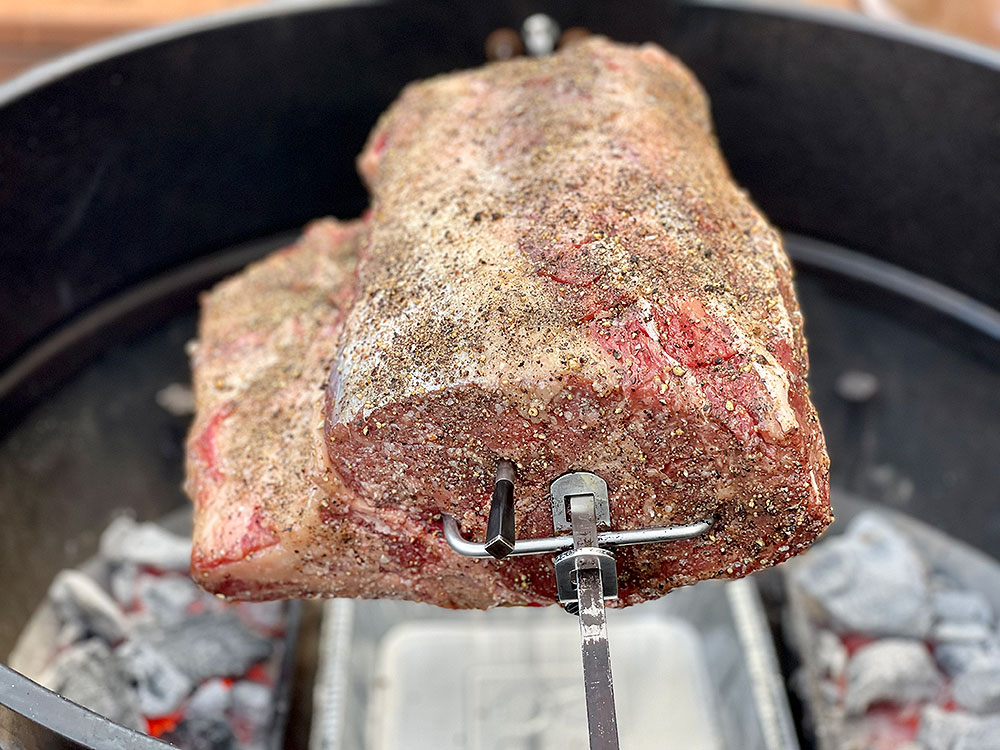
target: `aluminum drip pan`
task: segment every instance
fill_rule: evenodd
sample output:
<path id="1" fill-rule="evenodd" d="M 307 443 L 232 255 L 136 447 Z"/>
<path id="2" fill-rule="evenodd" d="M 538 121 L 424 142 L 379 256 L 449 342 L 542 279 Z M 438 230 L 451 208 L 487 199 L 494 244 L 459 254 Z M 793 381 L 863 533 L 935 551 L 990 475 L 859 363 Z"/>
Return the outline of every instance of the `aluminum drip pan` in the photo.
<path id="1" fill-rule="evenodd" d="M 454 612 L 406 602 L 333 600 L 326 605 L 310 750 L 421 750 L 425 749 L 512 750 L 574 747 L 586 745 L 586 720 L 576 620 L 558 608 Z M 666 746 L 710 750 L 797 750 L 798 746 L 768 627 L 754 582 L 748 579 L 730 582 L 708 582 L 675 591 L 660 600 L 608 613 L 623 747 L 652 750 Z"/>

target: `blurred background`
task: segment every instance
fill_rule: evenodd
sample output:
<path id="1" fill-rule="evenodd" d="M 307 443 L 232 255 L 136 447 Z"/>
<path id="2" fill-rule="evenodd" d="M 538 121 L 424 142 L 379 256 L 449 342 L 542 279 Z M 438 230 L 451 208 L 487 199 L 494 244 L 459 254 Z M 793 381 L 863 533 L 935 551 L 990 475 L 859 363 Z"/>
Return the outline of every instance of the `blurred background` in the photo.
<path id="1" fill-rule="evenodd" d="M 0 0 L 0 80 L 5 80 L 36 64 L 79 47 L 116 34 L 178 20 L 183 18 L 251 4 L 245 0 L 44 0 Z M 829 6 L 900 23 L 911 23 L 967 38 L 982 44 L 1000 47 L 1000 0 L 790 0 L 790 4 L 798 3 Z M 268 4 L 275 5 L 283 0 L 269 0 Z"/>

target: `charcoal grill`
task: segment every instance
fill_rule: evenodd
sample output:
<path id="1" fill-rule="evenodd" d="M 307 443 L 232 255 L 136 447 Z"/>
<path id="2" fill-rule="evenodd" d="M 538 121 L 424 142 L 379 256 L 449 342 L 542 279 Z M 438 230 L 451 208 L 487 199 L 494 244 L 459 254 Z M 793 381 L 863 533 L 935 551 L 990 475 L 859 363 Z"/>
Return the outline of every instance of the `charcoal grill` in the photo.
<path id="1" fill-rule="evenodd" d="M 352 163 L 374 119 L 408 80 L 483 61 L 483 39 L 497 27 L 514 27 L 535 11 L 626 41 L 657 41 L 684 59 L 708 89 L 722 146 L 736 176 L 786 235 L 796 260 L 812 361 L 812 386 L 830 446 L 835 484 L 899 507 L 1000 558 L 1000 511 L 995 494 L 1000 438 L 1000 342 L 995 308 L 1000 307 L 1000 129 L 1000 54 L 943 36 L 824 11 L 720 0 L 632 3 L 627 11 L 610 4 L 549 1 L 472 4 L 440 1 L 335 6 L 310 2 L 254 8 L 122 37 L 48 64 L 0 87 L 0 393 L 3 616 L 0 620 L 0 652 L 6 654 L 56 571 L 90 555 L 97 535 L 123 501 L 142 518 L 154 518 L 181 506 L 181 444 L 186 424 L 154 406 L 155 391 L 187 376 L 183 343 L 193 335 L 195 293 L 290 238 L 316 215 L 355 216 L 366 202 Z M 0 740 L 13 747 L 163 747 L 61 699 L 0 666 Z M 910 484 L 906 493 L 872 479 L 872 468 L 886 466 Z M 860 371 L 877 389 L 844 389 L 843 375 Z"/>

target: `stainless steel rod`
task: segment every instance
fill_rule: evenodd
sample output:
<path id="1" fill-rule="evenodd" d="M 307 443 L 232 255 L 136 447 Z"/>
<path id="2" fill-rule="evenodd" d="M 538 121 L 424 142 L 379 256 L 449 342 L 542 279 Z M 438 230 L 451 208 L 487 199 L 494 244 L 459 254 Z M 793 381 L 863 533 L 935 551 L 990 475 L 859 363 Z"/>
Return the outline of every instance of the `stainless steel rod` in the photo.
<path id="1" fill-rule="evenodd" d="M 712 520 L 704 520 L 693 524 L 615 531 L 602 531 L 597 534 L 598 546 L 626 546 L 683 540 L 699 536 L 711 527 Z M 517 539 L 509 557 L 557 553 L 573 548 L 573 539 L 571 535 L 529 539 Z M 484 558 L 493 556 L 486 549 L 484 544 L 471 541 L 463 536 L 456 519 L 448 514 L 443 514 L 443 528 L 445 539 L 454 551 L 467 557 Z"/>
<path id="2" fill-rule="evenodd" d="M 580 561 L 577 566 L 577 588 L 582 656 L 590 745 L 590 750 L 619 750 L 619 744 L 611 662 L 601 567 L 594 561 Z M 577 551 L 597 546 L 598 537 L 595 512 L 595 498 L 591 496 L 574 496 L 570 500 L 573 545 Z"/>
<path id="3" fill-rule="evenodd" d="M 597 568 L 577 571 L 579 618 L 586 700 L 591 750 L 618 750 L 619 745 L 611 663 L 601 570 Z"/>

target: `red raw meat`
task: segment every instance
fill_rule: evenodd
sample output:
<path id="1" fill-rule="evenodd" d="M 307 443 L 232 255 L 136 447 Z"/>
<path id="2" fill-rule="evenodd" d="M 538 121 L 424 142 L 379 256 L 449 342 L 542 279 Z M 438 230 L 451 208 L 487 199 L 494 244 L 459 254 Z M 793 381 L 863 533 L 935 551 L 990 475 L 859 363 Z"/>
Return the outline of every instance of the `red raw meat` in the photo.
<path id="1" fill-rule="evenodd" d="M 731 179 L 713 136 L 705 95 L 687 69 L 653 44 L 634 48 L 594 38 L 548 58 L 510 61 L 410 85 L 380 121 L 358 163 L 373 195 L 370 218 L 353 229 L 362 251 L 352 300 L 318 328 L 315 309 L 289 314 L 252 293 L 254 315 L 270 315 L 270 328 L 210 329 L 212 314 L 234 321 L 236 314 L 214 293 L 206 310 L 201 347 L 220 347 L 233 379 L 247 378 L 241 346 L 289 370 L 302 363 L 287 358 L 308 348 L 299 385 L 286 372 L 287 393 L 224 399 L 199 389 L 199 421 L 192 436 L 192 484 L 202 495 L 195 567 L 200 582 L 215 590 L 251 599 L 310 594 L 409 598 L 454 607 L 549 603 L 556 593 L 550 557 L 471 561 L 450 551 L 440 535 L 441 513 L 454 514 L 469 537 L 483 537 L 494 468 L 501 457 L 517 462 L 517 533 L 525 538 L 553 534 L 547 486 L 566 470 L 593 470 L 610 484 L 613 528 L 626 529 L 716 519 L 710 532 L 695 540 L 618 551 L 621 602 L 630 605 L 704 578 L 738 577 L 803 551 L 830 522 L 827 457 L 819 424 L 808 397 L 806 348 L 789 266 L 778 235 Z M 252 472 L 223 500 L 231 436 L 225 427 L 291 407 L 302 411 L 271 427 L 287 441 L 296 430 L 317 436 L 315 465 L 303 461 L 301 444 L 291 455 L 303 487 L 286 492 Z M 331 363 L 324 414 L 308 409 L 318 373 Z M 261 428 L 245 439 L 265 456 L 289 455 Z M 223 466 L 224 480 L 203 459 L 214 451 Z M 281 352 L 273 331 L 287 332 L 292 348 Z M 196 382 L 209 383 L 210 376 L 196 359 Z M 305 491 L 309 471 L 322 489 Z"/>

